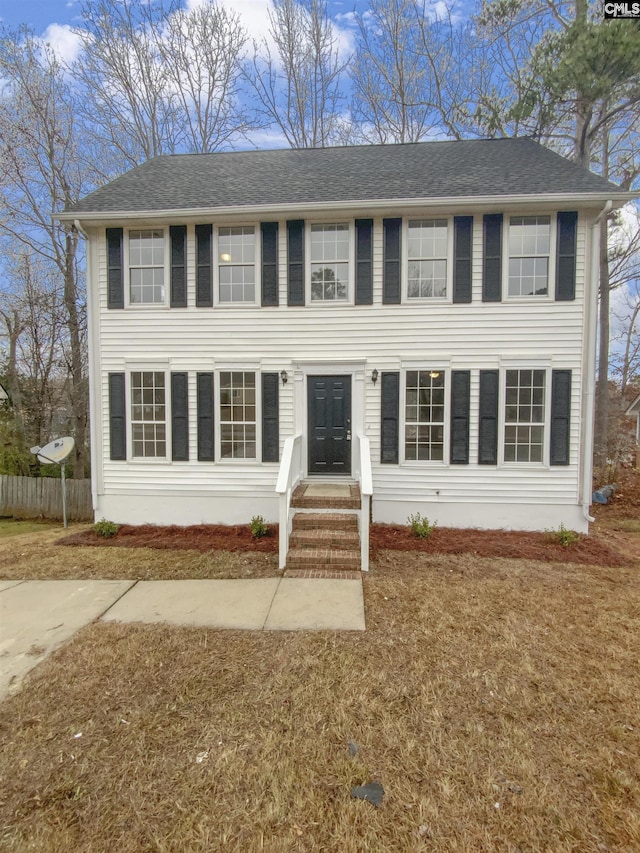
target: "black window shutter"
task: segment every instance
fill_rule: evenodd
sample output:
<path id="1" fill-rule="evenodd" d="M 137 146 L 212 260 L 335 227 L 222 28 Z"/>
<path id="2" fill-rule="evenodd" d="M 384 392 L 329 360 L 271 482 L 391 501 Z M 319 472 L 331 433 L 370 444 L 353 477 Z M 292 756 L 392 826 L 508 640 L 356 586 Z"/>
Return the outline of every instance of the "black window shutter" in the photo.
<path id="1" fill-rule="evenodd" d="M 401 242 L 402 222 L 401 218 L 383 219 L 383 250 L 384 254 L 383 267 L 383 304 L 400 304 L 401 300 Z"/>
<path id="2" fill-rule="evenodd" d="M 279 373 L 262 373 L 262 462 L 279 462 Z"/>
<path id="3" fill-rule="evenodd" d="M 571 383 L 572 379 L 570 370 L 552 370 L 552 377 L 551 417 L 550 438 L 550 465 L 568 465 L 570 453 L 570 418 L 571 396 Z"/>
<path id="4" fill-rule="evenodd" d="M 261 222 L 262 248 L 262 306 L 278 306 L 278 222 Z"/>
<path id="5" fill-rule="evenodd" d="M 288 220 L 287 225 L 288 251 L 288 305 L 295 306 L 301 306 L 305 304 L 304 271 L 304 220 Z"/>
<path id="6" fill-rule="evenodd" d="M 196 247 L 196 307 L 212 307 L 213 303 L 212 280 L 212 225 L 208 224 L 195 225 Z"/>
<path id="7" fill-rule="evenodd" d="M 110 460 L 126 460 L 126 418 L 125 373 L 109 373 L 108 377 L 109 393 L 110 452 Z"/>
<path id="8" fill-rule="evenodd" d="M 478 460 L 479 464 L 492 465 L 497 465 L 498 429 L 499 377 L 499 370 L 480 370 L 479 418 L 479 445 Z"/>
<path id="9" fill-rule="evenodd" d="M 569 301 L 575 299 L 576 255 L 577 223 L 578 216 L 577 212 L 566 211 L 557 213 L 557 247 L 555 300 L 560 301 Z"/>
<path id="10" fill-rule="evenodd" d="M 355 219 L 356 239 L 356 267 L 355 304 L 369 305 L 373 303 L 373 219 Z"/>
<path id="11" fill-rule="evenodd" d="M 381 377 L 381 462 L 388 464 L 398 464 L 399 458 L 399 396 L 400 376 L 399 372 L 382 372 Z"/>
<path id="12" fill-rule="evenodd" d="M 460 216 L 454 218 L 454 258 L 453 281 L 453 303 L 470 303 L 472 299 L 472 248 L 473 216 Z"/>
<path id="13" fill-rule="evenodd" d="M 171 260 L 170 303 L 171 307 L 187 307 L 186 262 L 186 239 L 187 229 L 185 225 L 170 226 Z"/>
<path id="14" fill-rule="evenodd" d="M 123 228 L 106 228 L 108 277 L 107 292 L 107 308 L 112 309 L 124 309 L 124 280 L 123 257 Z"/>
<path id="15" fill-rule="evenodd" d="M 484 247 L 483 270 L 483 294 L 482 298 L 484 302 L 500 302 L 502 297 L 502 236 L 503 214 L 486 214 L 484 218 Z"/>
<path id="16" fill-rule="evenodd" d="M 451 464 L 469 464 L 469 424 L 470 402 L 470 370 L 456 370 L 451 373 L 451 411 L 450 460 Z"/>
<path id="17" fill-rule="evenodd" d="M 213 372 L 197 373 L 197 429 L 198 461 L 214 461 L 214 383 Z"/>
<path id="18" fill-rule="evenodd" d="M 172 427 L 172 459 L 176 461 L 189 461 L 188 412 L 188 374 L 184 372 L 171 372 L 171 405 Z"/>

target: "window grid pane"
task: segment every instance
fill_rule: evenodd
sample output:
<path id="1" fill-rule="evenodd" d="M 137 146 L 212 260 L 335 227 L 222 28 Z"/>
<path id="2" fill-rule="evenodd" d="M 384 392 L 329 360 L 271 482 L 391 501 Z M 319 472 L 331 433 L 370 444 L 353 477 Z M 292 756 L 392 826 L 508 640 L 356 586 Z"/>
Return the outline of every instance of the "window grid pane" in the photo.
<path id="1" fill-rule="evenodd" d="M 545 370 L 506 370 L 505 409 L 504 462 L 543 462 L 544 445 L 545 399 Z"/>
<path id="2" fill-rule="evenodd" d="M 433 220 L 410 220 L 408 224 L 408 286 L 407 295 L 409 299 L 428 298 L 445 298 L 447 289 L 448 224 L 447 219 L 435 219 Z"/>
<path id="3" fill-rule="evenodd" d="M 131 416 L 133 451 L 133 457 L 166 458 L 166 417 L 165 376 L 163 371 L 138 371 L 131 373 Z"/>
<path id="4" fill-rule="evenodd" d="M 219 301 L 225 303 L 255 302 L 256 295 L 255 282 L 255 228 L 251 226 L 235 226 L 218 228 L 219 282 Z"/>
<path id="5" fill-rule="evenodd" d="M 345 223 L 324 225 L 311 225 L 311 301 L 332 301 L 339 300 L 343 301 L 348 299 L 349 262 L 349 251 L 350 247 L 349 226 Z"/>
<path id="6" fill-rule="evenodd" d="M 255 372 L 225 371 L 220 374 L 221 458 L 256 458 L 256 401 Z"/>
<path id="7" fill-rule="evenodd" d="M 510 296 L 542 296 L 548 294 L 551 221 L 549 216 L 525 216 L 521 217 L 511 217 L 509 229 L 509 272 L 508 291 Z"/>
<path id="8" fill-rule="evenodd" d="M 406 460 L 431 461 L 442 461 L 444 457 L 444 416 L 445 398 L 444 373 L 439 371 L 408 371 L 406 378 L 405 417 L 405 456 Z"/>
<path id="9" fill-rule="evenodd" d="M 130 304 L 153 304 L 164 303 L 165 299 L 164 274 L 164 259 L 165 253 L 164 232 L 160 229 L 148 229 L 129 231 Z"/>

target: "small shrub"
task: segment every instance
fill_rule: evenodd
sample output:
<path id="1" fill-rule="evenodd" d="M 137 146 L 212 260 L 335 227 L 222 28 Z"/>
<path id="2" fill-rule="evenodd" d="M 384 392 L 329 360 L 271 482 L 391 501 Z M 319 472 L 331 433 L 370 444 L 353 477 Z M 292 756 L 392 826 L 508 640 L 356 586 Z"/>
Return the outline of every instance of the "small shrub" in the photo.
<path id="1" fill-rule="evenodd" d="M 119 529 L 119 524 L 103 519 L 94 524 L 94 530 L 97 535 L 106 538 L 110 538 L 116 535 Z"/>
<path id="2" fill-rule="evenodd" d="M 257 539 L 267 536 L 269 532 L 268 526 L 262 516 L 253 516 L 250 522 L 250 528 L 252 536 Z"/>
<path id="3" fill-rule="evenodd" d="M 420 513 L 410 514 L 408 518 L 408 523 L 414 536 L 418 538 L 428 538 L 432 533 L 435 527 L 435 524 L 431 525 L 427 517 L 422 517 Z"/>
<path id="4" fill-rule="evenodd" d="M 578 533 L 565 527 L 562 522 L 557 530 L 551 531 L 551 535 L 556 542 L 565 547 L 568 547 L 579 542 L 580 538 Z"/>

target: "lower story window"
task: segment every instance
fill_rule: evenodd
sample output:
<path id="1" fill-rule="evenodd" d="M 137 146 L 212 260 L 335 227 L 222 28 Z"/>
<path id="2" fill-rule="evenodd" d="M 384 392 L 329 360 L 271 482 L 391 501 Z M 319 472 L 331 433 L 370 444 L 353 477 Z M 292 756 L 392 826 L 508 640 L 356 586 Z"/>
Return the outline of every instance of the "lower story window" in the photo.
<path id="1" fill-rule="evenodd" d="M 445 389 L 443 371 L 409 370 L 406 375 L 405 426 L 405 460 L 443 461 L 444 455 Z"/>
<path id="2" fill-rule="evenodd" d="M 162 371 L 137 371 L 131 373 L 131 416 L 133 451 L 133 457 L 166 457 L 166 420 L 165 375 Z"/>
<path id="3" fill-rule="evenodd" d="M 254 372 L 224 371 L 220 373 L 220 414 L 221 458 L 256 458 L 256 384 Z"/>
<path id="4" fill-rule="evenodd" d="M 542 462 L 544 446 L 545 396 L 545 370 L 506 370 L 505 409 L 504 462 Z"/>

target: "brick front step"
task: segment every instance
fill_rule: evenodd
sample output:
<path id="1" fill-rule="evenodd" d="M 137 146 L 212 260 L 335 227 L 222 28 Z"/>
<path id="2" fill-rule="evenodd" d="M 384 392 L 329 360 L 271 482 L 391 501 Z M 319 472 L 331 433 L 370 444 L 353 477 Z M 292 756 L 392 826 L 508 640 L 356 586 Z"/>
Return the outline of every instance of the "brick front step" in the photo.
<path id="1" fill-rule="evenodd" d="M 305 529 L 307 530 L 312 529 L 349 530 L 357 531 L 358 527 L 357 518 L 355 514 L 338 513 L 296 513 L 293 518 L 292 523 L 292 529 L 295 531 Z"/>
<path id="2" fill-rule="evenodd" d="M 304 548 L 329 549 L 333 548 L 358 551 L 360 546 L 358 531 L 342 530 L 335 530 L 323 528 L 295 530 L 290 537 L 290 547 L 294 549 Z"/>
<path id="3" fill-rule="evenodd" d="M 361 500 L 359 485 L 350 485 L 350 497 L 305 496 L 309 484 L 303 483 L 298 485 L 293 493 L 291 501 L 291 506 L 295 508 L 330 509 L 359 509 L 361 505 Z"/>
<path id="4" fill-rule="evenodd" d="M 283 576 L 288 578 L 309 579 L 325 579 L 360 580 L 362 576 L 360 571 L 328 569 L 286 569 Z"/>
<path id="5" fill-rule="evenodd" d="M 291 548 L 287 554 L 286 569 L 301 569 L 344 570 L 357 570 L 361 569 L 360 560 L 360 551 L 332 548 Z"/>

